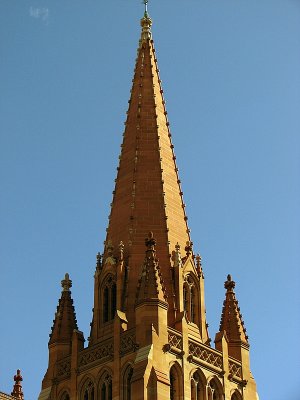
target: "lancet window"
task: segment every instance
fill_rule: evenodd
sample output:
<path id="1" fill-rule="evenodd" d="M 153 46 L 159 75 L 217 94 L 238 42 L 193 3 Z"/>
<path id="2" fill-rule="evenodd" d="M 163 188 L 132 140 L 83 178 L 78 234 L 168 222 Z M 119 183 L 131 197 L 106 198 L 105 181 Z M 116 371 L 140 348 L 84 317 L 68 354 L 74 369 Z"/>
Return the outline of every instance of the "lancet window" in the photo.
<path id="1" fill-rule="evenodd" d="M 231 400 L 242 400 L 242 397 L 240 393 L 236 391 L 235 394 L 234 392 L 231 398 Z"/>
<path id="2" fill-rule="evenodd" d="M 192 377 L 191 382 L 191 400 L 204 400 L 205 398 L 205 387 L 202 380 L 200 375 L 199 372 L 195 372 Z"/>
<path id="3" fill-rule="evenodd" d="M 104 282 L 102 291 L 103 301 L 103 322 L 105 323 L 112 320 L 114 318 L 116 311 L 116 285 L 114 277 L 110 273 L 106 278 Z"/>
<path id="4" fill-rule="evenodd" d="M 68 393 L 64 392 L 62 396 L 61 395 L 60 400 L 70 400 L 70 397 Z"/>
<path id="5" fill-rule="evenodd" d="M 170 370 L 170 400 L 181 400 L 181 375 L 179 370 L 173 365 L 171 369 Z"/>
<path id="6" fill-rule="evenodd" d="M 183 305 L 186 316 L 189 321 L 197 324 L 198 322 L 198 294 L 196 286 L 193 278 L 189 275 L 185 276 L 185 280 L 183 288 Z"/>
<path id="7" fill-rule="evenodd" d="M 112 379 L 111 377 L 107 372 L 102 378 L 100 382 L 100 400 L 112 400 Z"/>
<path id="8" fill-rule="evenodd" d="M 84 386 L 82 399 L 85 400 L 94 400 L 95 398 L 95 392 L 94 385 L 89 379 Z"/>
<path id="9" fill-rule="evenodd" d="M 215 381 L 215 379 L 212 379 L 209 383 L 207 387 L 207 399 L 210 400 L 223 400 L 223 397 L 220 389 L 218 384 Z"/>
<path id="10" fill-rule="evenodd" d="M 130 366 L 128 366 L 125 371 L 123 379 L 123 400 L 131 400 L 131 381 L 133 373 L 133 368 Z"/>

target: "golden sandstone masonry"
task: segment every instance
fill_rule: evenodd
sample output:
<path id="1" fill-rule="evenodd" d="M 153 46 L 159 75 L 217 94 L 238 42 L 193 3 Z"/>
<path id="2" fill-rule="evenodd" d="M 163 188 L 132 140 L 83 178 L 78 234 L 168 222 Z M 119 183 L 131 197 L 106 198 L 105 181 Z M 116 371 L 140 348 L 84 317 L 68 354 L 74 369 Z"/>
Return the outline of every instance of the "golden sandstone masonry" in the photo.
<path id="1" fill-rule="evenodd" d="M 248 339 L 234 290 L 235 284 L 229 274 L 225 283 L 226 294 L 221 318 L 220 329 L 216 335 L 213 348 L 207 328 L 204 294 L 204 278 L 200 256 L 194 254 L 184 204 L 159 73 L 156 54 L 151 34 L 151 21 L 146 10 L 141 22 L 142 29 L 128 109 L 118 170 L 103 254 L 98 253 L 94 280 L 94 309 L 88 346 L 84 348 L 84 337 L 78 328 L 70 290 L 72 283 L 67 273 L 62 282 L 62 291 L 49 340 L 49 365 L 43 380 L 39 400 L 225 400 L 258 400 L 255 382 L 250 371 Z"/>

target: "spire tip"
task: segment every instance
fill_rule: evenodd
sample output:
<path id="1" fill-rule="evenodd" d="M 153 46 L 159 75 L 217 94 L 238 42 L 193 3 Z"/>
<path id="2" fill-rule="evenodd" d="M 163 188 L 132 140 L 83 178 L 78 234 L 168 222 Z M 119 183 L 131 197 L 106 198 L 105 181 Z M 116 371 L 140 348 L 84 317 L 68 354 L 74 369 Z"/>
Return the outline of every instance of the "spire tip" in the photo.
<path id="1" fill-rule="evenodd" d="M 66 273 L 64 278 L 61 282 L 61 285 L 63 289 L 63 291 L 70 291 L 70 289 L 72 286 L 72 282 L 69 278 L 69 274 L 67 273 Z"/>
<path id="2" fill-rule="evenodd" d="M 224 284 L 225 289 L 227 289 L 227 291 L 233 291 L 233 290 L 235 287 L 235 283 L 232 279 L 232 278 L 230 274 L 227 275 L 227 280 Z"/>

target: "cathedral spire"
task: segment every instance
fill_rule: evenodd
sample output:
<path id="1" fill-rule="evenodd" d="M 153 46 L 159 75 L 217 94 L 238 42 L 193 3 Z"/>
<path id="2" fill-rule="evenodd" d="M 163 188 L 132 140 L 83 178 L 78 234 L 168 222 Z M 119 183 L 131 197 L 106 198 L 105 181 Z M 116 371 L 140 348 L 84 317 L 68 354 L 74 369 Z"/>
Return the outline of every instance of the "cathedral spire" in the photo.
<path id="1" fill-rule="evenodd" d="M 107 231 L 106 243 L 111 242 L 116 246 L 121 240 L 124 244 L 124 257 L 130 264 L 130 275 L 128 283 L 128 293 L 134 292 L 139 275 L 140 267 L 143 263 L 144 255 L 144 238 L 145 232 L 152 231 L 157 241 L 156 249 L 168 293 L 172 293 L 172 285 L 170 273 L 171 254 L 178 242 L 184 249 L 185 243 L 190 241 L 190 237 L 177 167 L 163 92 L 151 30 L 152 22 L 146 10 L 141 22 L 141 38 L 138 50 L 129 104 L 121 148 L 120 159 Z M 134 299 L 128 297 L 127 313 L 134 312 Z"/>
<path id="2" fill-rule="evenodd" d="M 49 344 L 56 343 L 67 342 L 71 342 L 73 331 L 74 329 L 78 330 L 76 316 L 70 289 L 72 286 L 72 282 L 69 278 L 69 274 L 67 272 L 64 278 L 61 282 L 62 290 L 61 297 L 58 304 L 57 309 L 53 323 L 52 331 L 50 337 Z"/>
<path id="3" fill-rule="evenodd" d="M 248 344 L 248 337 L 246 334 L 246 330 L 244 326 L 244 322 L 242 319 L 242 315 L 239 308 L 234 291 L 235 283 L 232 279 L 231 275 L 228 275 L 224 286 L 226 290 L 226 297 L 223 306 L 219 332 L 226 331 L 226 335 L 229 343 L 236 343 L 240 342 L 243 343 Z"/>
<path id="4" fill-rule="evenodd" d="M 23 381 L 23 378 L 21 374 L 21 372 L 18 368 L 17 373 L 14 377 L 15 384 L 14 385 L 13 390 L 11 393 L 12 396 L 16 399 L 20 400 L 24 400 L 24 396 L 23 394 L 21 382 Z"/>

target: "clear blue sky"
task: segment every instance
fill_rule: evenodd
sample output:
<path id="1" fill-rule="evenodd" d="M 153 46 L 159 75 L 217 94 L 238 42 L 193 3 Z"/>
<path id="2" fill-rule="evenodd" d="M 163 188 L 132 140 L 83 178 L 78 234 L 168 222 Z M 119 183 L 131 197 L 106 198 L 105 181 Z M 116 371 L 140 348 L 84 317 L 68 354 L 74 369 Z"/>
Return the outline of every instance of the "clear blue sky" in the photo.
<path id="1" fill-rule="evenodd" d="M 205 274 L 207 313 L 212 339 L 218 328 L 224 294 L 223 283 L 228 272 L 237 281 L 236 290 L 251 343 L 251 368 L 257 383 L 261 400 L 300 400 L 299 304 L 300 224 L 299 204 L 300 92 L 300 0 L 152 0 L 148 6 L 153 20 L 153 32 L 195 250 L 201 252 Z M 88 336 L 93 294 L 93 276 L 96 251 L 102 251 L 119 152 L 140 29 L 139 22 L 143 7 L 138 0 L 97 1 L 93 0 L 1 0 L 0 5 L 0 110 L 0 169 L 1 189 L 0 204 L 1 322 L 0 345 L 0 390 L 10 392 L 12 388 L 12 377 L 18 367 L 23 371 L 25 400 L 36 400 L 48 359 L 47 341 L 60 292 L 60 281 L 68 271 L 74 284 L 72 291 L 80 329 Z"/>

